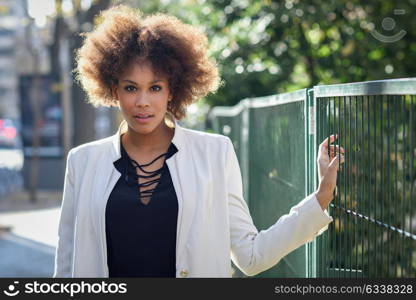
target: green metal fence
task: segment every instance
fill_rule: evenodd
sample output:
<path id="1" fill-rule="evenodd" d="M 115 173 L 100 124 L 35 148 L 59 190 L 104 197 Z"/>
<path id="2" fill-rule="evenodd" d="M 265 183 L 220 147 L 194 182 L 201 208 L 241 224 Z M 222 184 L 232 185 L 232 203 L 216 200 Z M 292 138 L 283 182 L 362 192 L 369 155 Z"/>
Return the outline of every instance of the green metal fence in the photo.
<path id="1" fill-rule="evenodd" d="M 415 136 L 416 78 L 320 86 L 289 93 L 243 100 L 235 107 L 215 107 L 210 116 L 215 131 L 230 136 L 236 150 L 242 170 L 245 197 L 258 230 L 267 228 L 302 198 L 315 190 L 318 183 L 316 164 L 317 149 L 320 143 L 332 133 L 338 133 L 341 138 L 335 144 L 341 144 L 346 150 L 346 162 L 338 174 L 337 191 L 328 211 L 335 218 L 328 230 L 314 241 L 296 250 L 283 259 L 277 266 L 258 275 L 258 277 L 416 277 L 415 194 L 416 183 Z M 235 276 L 243 276 L 237 270 Z"/>

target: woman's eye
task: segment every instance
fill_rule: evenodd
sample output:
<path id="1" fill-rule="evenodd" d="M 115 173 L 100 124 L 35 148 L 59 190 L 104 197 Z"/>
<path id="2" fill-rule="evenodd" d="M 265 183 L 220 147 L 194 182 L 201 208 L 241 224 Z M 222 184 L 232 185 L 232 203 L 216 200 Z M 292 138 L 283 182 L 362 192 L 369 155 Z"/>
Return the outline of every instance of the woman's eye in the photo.
<path id="1" fill-rule="evenodd" d="M 162 89 L 159 85 L 155 85 L 151 87 L 151 90 L 154 91 L 160 91 Z"/>
<path id="2" fill-rule="evenodd" d="M 129 92 L 134 91 L 137 89 L 135 87 L 130 85 L 131 86 L 127 86 L 123 89 Z"/>

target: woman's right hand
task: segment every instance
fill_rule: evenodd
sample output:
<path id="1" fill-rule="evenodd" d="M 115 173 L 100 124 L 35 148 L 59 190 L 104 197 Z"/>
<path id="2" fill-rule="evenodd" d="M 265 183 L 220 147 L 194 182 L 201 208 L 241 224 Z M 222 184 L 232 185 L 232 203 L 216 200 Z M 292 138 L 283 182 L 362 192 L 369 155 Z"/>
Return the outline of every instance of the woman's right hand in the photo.
<path id="1" fill-rule="evenodd" d="M 336 187 L 337 177 L 337 173 L 339 169 L 339 165 L 345 162 L 343 153 L 345 152 L 343 148 L 339 146 L 331 145 L 339 135 L 332 135 L 321 143 L 319 147 L 317 161 L 319 180 L 319 184 L 318 188 L 316 192 L 316 196 L 322 208 L 322 209 L 326 209 L 333 198 L 333 194 Z M 330 153 L 328 156 L 328 147 L 330 149 Z M 336 152 L 338 155 L 334 156 Z M 339 162 L 340 158 L 342 160 Z M 341 150 L 341 154 L 339 153 Z"/>

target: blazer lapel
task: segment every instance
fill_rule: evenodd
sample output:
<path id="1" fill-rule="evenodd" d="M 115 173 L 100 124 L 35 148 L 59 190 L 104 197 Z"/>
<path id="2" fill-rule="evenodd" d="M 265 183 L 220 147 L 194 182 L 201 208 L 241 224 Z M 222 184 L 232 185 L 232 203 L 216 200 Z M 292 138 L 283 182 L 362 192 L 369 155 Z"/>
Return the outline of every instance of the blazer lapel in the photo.
<path id="1" fill-rule="evenodd" d="M 177 266 L 183 259 L 184 252 L 195 212 L 196 204 L 196 185 L 197 175 L 194 164 L 191 150 L 187 142 L 184 130 L 178 123 L 176 119 L 172 119 L 175 125 L 175 132 L 172 141 L 178 149 L 178 152 L 170 158 L 166 160 L 171 176 L 174 187 L 178 200 L 178 212 L 177 233 L 176 256 Z"/>
<path id="2" fill-rule="evenodd" d="M 111 192 L 121 175 L 115 168 L 112 161 L 107 158 L 107 160 L 104 154 L 100 159 L 101 163 L 99 168 L 97 168 L 92 193 L 92 198 L 90 210 L 94 228 L 97 235 L 99 244 L 102 249 L 97 249 L 101 252 L 102 265 L 103 269 L 99 271 L 105 275 L 103 276 L 108 276 L 108 271 L 106 246 L 105 217 L 105 211 L 108 199 Z"/>
<path id="3" fill-rule="evenodd" d="M 195 189 L 196 181 L 196 176 L 192 163 L 191 165 L 192 160 L 188 148 L 182 147 L 176 154 L 166 161 L 170 171 L 174 187 L 178 200 L 178 214 L 177 235 L 176 256 L 178 261 L 182 261 L 182 256 L 186 247 L 187 241 L 195 210 L 195 202 L 196 194 Z"/>

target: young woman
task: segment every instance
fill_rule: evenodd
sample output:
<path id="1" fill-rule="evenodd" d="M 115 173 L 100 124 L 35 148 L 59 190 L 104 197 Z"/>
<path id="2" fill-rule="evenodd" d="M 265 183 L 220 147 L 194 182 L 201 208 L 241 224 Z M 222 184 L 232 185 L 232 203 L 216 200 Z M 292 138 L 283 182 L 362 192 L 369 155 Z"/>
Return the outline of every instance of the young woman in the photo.
<path id="1" fill-rule="evenodd" d="M 334 146 L 328 146 L 335 140 L 334 136 L 321 144 L 318 160 L 320 182 L 318 190 L 301 201 L 267 230 L 258 231 L 254 225 L 242 192 L 242 183 L 239 165 L 232 143 L 228 137 L 185 129 L 176 121 L 184 117 L 188 105 L 218 88 L 220 80 L 215 62 L 207 58 L 207 37 L 195 27 L 183 23 L 174 17 L 160 14 L 145 17 L 126 7 L 121 6 L 102 12 L 102 22 L 92 32 L 85 34 L 85 40 L 77 55 L 77 72 L 79 80 L 94 105 L 119 106 L 124 119 L 117 133 L 110 137 L 79 146 L 71 150 L 68 155 L 59 228 L 59 241 L 56 253 L 54 277 L 231 277 L 231 259 L 246 275 L 255 275 L 274 266 L 283 256 L 314 238 L 333 220 L 326 211 L 335 188 L 338 166 L 344 160 L 334 156 Z"/>

